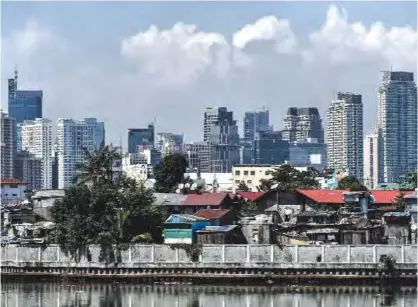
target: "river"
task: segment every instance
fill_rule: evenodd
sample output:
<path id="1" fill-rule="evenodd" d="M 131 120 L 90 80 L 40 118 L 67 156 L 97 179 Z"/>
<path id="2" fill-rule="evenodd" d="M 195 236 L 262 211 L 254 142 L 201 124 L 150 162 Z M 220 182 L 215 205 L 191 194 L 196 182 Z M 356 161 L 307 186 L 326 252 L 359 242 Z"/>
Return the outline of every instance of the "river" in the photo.
<path id="1" fill-rule="evenodd" d="M 142 285 L 120 284 L 90 284 L 52 283 L 16 283 L 9 282 L 1 284 L 1 307 L 137 307 L 256 307 L 305 307 L 335 307 L 339 306 L 372 307 L 388 306 L 411 307 L 417 307 L 416 291 L 398 293 L 390 296 L 373 293 L 362 288 L 346 288 L 332 289 L 332 293 L 326 293 L 330 288 L 311 289 L 292 287 L 285 288 L 265 287 L 212 286 L 170 285 Z"/>

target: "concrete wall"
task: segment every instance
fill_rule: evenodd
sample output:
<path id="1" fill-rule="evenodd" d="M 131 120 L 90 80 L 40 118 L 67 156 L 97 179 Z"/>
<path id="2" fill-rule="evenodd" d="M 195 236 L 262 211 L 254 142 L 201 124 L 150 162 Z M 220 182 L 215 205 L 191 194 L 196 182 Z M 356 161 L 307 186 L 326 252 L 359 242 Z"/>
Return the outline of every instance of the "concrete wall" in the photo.
<path id="1" fill-rule="evenodd" d="M 254 264 L 263 263 L 297 263 L 301 264 L 308 263 L 377 263 L 382 255 L 392 255 L 398 263 L 417 263 L 417 245 L 364 245 L 358 246 L 336 245 L 324 245 L 320 246 L 310 245 L 297 245 L 280 247 L 275 245 L 203 245 L 200 257 L 200 263 L 250 263 Z M 187 263 L 192 261 L 184 249 L 173 249 L 167 245 L 132 245 L 129 249 L 122 252 L 122 262 L 127 263 Z M 1 262 L 60 262 L 67 263 L 71 260 L 55 244 L 44 249 L 37 247 L 27 247 L 10 245 L 1 247 Z M 91 262 L 99 262 L 100 246 L 90 246 Z M 80 263 L 88 263 L 87 259 L 83 257 Z"/>

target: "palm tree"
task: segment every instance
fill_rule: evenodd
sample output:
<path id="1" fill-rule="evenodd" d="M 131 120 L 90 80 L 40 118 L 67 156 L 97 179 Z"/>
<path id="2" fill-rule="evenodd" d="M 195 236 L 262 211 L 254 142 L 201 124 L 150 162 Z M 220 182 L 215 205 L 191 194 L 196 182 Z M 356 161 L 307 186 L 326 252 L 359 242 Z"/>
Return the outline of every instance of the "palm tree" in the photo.
<path id="1" fill-rule="evenodd" d="M 116 160 L 121 159 L 121 156 L 117 148 L 107 145 L 103 141 L 98 149 L 92 152 L 85 149 L 85 161 L 81 163 L 76 166 L 76 175 L 73 181 L 78 184 L 100 184 L 113 183 L 114 172 L 113 169 L 113 162 Z"/>

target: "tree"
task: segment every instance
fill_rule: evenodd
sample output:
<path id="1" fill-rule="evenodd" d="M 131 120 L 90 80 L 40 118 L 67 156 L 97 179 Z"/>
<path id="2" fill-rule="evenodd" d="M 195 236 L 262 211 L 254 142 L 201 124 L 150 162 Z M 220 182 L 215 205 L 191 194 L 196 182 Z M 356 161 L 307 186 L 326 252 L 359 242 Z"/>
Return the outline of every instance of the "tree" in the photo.
<path id="1" fill-rule="evenodd" d="M 237 189 L 238 191 L 243 192 L 247 192 L 251 190 L 249 188 L 244 181 L 241 181 L 238 186 Z"/>
<path id="2" fill-rule="evenodd" d="M 74 182 L 78 184 L 97 184 L 112 183 L 114 178 L 113 163 L 116 160 L 121 159 L 121 156 L 117 149 L 117 148 L 107 145 L 103 141 L 100 146 L 97 150 L 91 152 L 85 149 L 85 161 L 77 165 L 76 168 L 77 174 L 74 178 Z"/>
<path id="3" fill-rule="evenodd" d="M 416 171 L 410 174 L 409 175 L 407 180 L 408 184 L 410 184 L 412 188 L 413 189 L 417 189 L 417 181 L 418 171 Z"/>
<path id="4" fill-rule="evenodd" d="M 270 179 L 264 179 L 260 180 L 260 185 L 258 188 L 259 190 L 264 191 L 269 190 L 272 186 L 277 184 L 277 189 L 283 191 L 291 191 L 297 189 L 317 189 L 320 187 L 318 182 L 315 178 L 320 174 L 314 168 L 310 167 L 305 171 L 300 171 L 287 164 L 285 164 L 271 171 L 269 171 Z"/>
<path id="5" fill-rule="evenodd" d="M 367 189 L 356 177 L 352 176 L 348 176 L 343 178 L 338 182 L 337 190 L 344 190 L 348 189 L 351 191 L 367 191 Z"/>
<path id="6" fill-rule="evenodd" d="M 397 195 L 393 201 L 393 203 L 396 207 L 398 212 L 404 212 L 406 208 L 407 203 L 405 199 L 404 198 L 405 194 L 400 191 L 398 195 Z"/>
<path id="7" fill-rule="evenodd" d="M 154 167 L 154 176 L 156 181 L 154 186 L 155 192 L 166 193 L 174 192 L 180 182 L 181 183 L 184 179 L 184 175 L 186 171 L 188 164 L 186 159 L 183 155 L 179 154 L 171 154 L 164 157 L 160 163 Z"/>

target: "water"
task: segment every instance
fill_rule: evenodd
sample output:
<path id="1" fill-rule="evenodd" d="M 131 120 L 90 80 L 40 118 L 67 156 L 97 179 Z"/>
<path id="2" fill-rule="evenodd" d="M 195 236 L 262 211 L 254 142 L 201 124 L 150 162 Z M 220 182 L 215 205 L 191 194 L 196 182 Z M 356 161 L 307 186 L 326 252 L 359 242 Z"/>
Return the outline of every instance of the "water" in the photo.
<path id="1" fill-rule="evenodd" d="M 294 288 L 290 294 L 289 288 L 222 286 L 161 285 L 131 285 L 109 284 L 82 284 L 26 283 L 2 283 L 1 307 L 134 307 L 227 307 L 272 307 L 276 306 L 285 307 L 332 307 L 342 306 L 369 307 L 388 306 L 411 307 L 417 306 L 416 292 L 400 293 L 390 296 L 386 296 L 374 293 L 361 293 L 363 288 L 345 288 L 336 293 L 316 293 L 311 290 L 307 293 L 303 288 Z"/>

